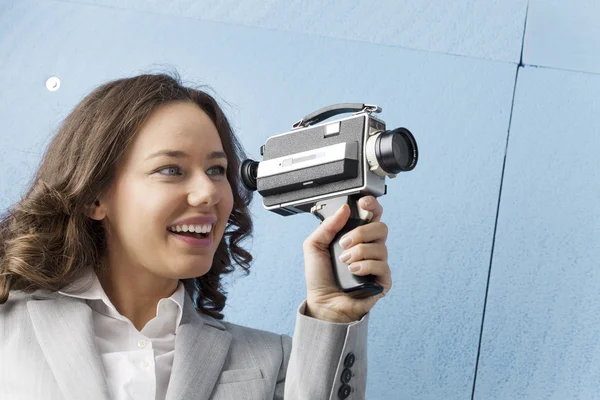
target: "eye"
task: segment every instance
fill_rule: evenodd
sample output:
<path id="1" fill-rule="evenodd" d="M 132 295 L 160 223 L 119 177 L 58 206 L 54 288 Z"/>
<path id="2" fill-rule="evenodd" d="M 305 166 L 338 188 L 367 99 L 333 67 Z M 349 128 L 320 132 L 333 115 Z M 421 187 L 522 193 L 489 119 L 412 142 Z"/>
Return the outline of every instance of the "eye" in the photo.
<path id="1" fill-rule="evenodd" d="M 158 173 L 167 176 L 178 176 L 182 175 L 182 172 L 180 167 L 176 165 L 171 165 L 162 168 L 156 171 Z"/>
<path id="2" fill-rule="evenodd" d="M 210 176 L 211 175 L 225 175 L 226 173 L 226 167 L 219 165 L 215 166 L 214 166 L 209 169 L 209 172 L 212 171 L 216 171 L 216 173 L 209 173 Z"/>

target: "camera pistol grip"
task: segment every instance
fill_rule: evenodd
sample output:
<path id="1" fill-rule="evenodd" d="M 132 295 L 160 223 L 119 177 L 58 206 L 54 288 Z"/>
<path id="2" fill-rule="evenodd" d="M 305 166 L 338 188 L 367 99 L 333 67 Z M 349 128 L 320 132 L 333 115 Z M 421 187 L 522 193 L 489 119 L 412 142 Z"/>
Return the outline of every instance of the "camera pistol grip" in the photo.
<path id="1" fill-rule="evenodd" d="M 326 218 L 336 213 L 343 204 L 348 204 L 351 211 L 350 218 L 344 227 L 335 236 L 329 248 L 334 277 L 338 285 L 343 292 L 355 298 L 363 298 L 372 296 L 383 292 L 383 287 L 377 283 L 373 275 L 360 276 L 352 274 L 348 269 L 348 265 L 340 261 L 339 257 L 344 250 L 339 243 L 340 239 L 347 233 L 358 227 L 369 223 L 372 218 L 372 213 L 361 209 L 358 203 L 360 196 L 341 196 L 317 202 L 311 209 L 311 213 L 322 221 Z"/>

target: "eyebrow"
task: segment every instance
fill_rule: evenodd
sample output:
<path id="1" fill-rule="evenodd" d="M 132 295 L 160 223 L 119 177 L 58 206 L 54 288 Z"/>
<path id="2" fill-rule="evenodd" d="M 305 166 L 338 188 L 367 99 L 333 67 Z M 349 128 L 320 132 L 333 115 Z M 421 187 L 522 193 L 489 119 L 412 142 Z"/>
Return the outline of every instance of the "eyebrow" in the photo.
<path id="1" fill-rule="evenodd" d="M 160 150 L 150 155 L 145 159 L 146 161 L 155 157 L 164 156 L 174 158 L 189 158 L 189 155 L 183 151 L 177 150 Z M 227 160 L 227 156 L 224 152 L 218 151 L 213 151 L 207 157 L 208 160 L 219 159 L 221 158 Z"/>

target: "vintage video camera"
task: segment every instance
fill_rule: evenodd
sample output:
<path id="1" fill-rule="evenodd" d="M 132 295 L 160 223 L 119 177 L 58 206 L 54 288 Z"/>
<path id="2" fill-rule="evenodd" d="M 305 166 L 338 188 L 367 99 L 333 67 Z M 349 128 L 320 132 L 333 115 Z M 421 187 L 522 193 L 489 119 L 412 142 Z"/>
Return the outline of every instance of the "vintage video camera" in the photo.
<path id="1" fill-rule="evenodd" d="M 264 160 L 260 162 L 249 159 L 243 161 L 240 171 L 243 184 L 250 190 L 257 190 L 263 197 L 264 209 L 286 216 L 307 212 L 314 214 L 322 221 L 334 213 L 346 202 L 351 208 L 350 220 L 334 239 L 330 247 L 331 260 L 336 281 L 342 291 L 356 298 L 368 297 L 380 293 L 383 289 L 375 280 L 375 276 L 356 276 L 349 272 L 347 265 L 338 259 L 343 250 L 339 243 L 339 239 L 354 228 L 368 223 L 372 216 L 360 208 L 356 202 L 365 195 L 381 196 L 387 193 L 386 176 L 394 179 L 399 172 L 412 170 L 417 165 L 418 155 L 417 143 L 411 132 L 403 127 L 388 131 L 383 120 L 375 118 L 372 114 L 381 112 L 381 108 L 376 105 L 345 103 L 332 105 L 313 112 L 294 124 L 291 131 L 270 137 L 260 149 L 260 153 Z M 322 122 L 342 113 L 353 113 L 350 117 L 328 122 Z"/>

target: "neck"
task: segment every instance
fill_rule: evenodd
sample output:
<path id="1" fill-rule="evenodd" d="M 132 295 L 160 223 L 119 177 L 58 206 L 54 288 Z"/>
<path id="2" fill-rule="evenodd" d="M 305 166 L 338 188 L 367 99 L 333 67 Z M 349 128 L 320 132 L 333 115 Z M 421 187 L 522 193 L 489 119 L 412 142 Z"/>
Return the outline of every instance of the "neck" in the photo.
<path id="1" fill-rule="evenodd" d="M 160 277 L 139 266 L 133 267 L 119 268 L 113 267 L 103 268 L 98 274 L 98 278 L 106 294 L 119 313 L 131 321 L 138 331 L 142 330 L 146 323 L 156 316 L 157 305 L 160 299 L 169 297 L 177 290 L 178 280 Z"/>

